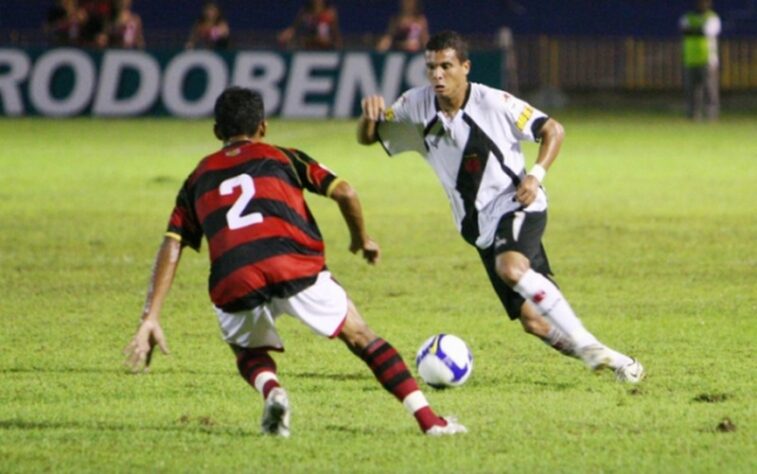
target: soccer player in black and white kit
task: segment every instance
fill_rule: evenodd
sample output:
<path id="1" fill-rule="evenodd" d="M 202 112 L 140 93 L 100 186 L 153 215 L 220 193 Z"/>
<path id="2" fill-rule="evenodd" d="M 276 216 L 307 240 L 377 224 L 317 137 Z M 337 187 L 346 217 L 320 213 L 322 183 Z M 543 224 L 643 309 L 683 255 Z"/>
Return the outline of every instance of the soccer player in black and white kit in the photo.
<path id="1" fill-rule="evenodd" d="M 520 320 L 525 330 L 564 354 L 580 358 L 593 371 L 608 367 L 614 370 L 618 380 L 637 383 L 644 377 L 644 369 L 639 362 L 602 344 L 584 327 L 551 277 L 552 273 L 541 240 L 547 221 L 547 197 L 541 184 L 549 167 L 558 155 L 564 135 L 563 127 L 555 120 L 527 103 L 503 91 L 468 81 L 470 66 L 467 44 L 458 33 L 447 31 L 433 36 L 425 46 L 426 71 L 431 85 L 409 89 L 388 109 L 382 96 L 366 96 L 362 102 L 363 113 L 358 126 L 358 141 L 366 145 L 380 141 L 389 155 L 412 149 L 419 151 L 435 172 L 449 199 L 457 227 L 466 242 L 476 247 L 492 284 L 510 318 Z M 540 141 L 537 161 L 527 173 L 520 145 L 521 141 Z"/>

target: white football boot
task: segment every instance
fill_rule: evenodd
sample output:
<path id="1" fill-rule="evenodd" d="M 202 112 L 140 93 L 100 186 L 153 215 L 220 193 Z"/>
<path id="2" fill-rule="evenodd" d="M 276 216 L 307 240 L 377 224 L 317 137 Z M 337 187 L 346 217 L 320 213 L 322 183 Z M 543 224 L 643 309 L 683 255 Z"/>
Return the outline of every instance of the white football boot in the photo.
<path id="1" fill-rule="evenodd" d="M 632 362 L 615 370 L 616 379 L 619 381 L 634 384 L 638 383 L 646 376 L 644 368 L 638 360 L 632 358 Z"/>
<path id="2" fill-rule="evenodd" d="M 593 371 L 598 371 L 603 369 L 609 367 L 612 361 L 612 355 L 605 346 L 598 344 L 591 344 L 578 350 L 578 355 L 589 368 Z"/>
<path id="3" fill-rule="evenodd" d="M 429 436 L 437 437 L 453 435 L 467 433 L 467 428 L 461 424 L 456 421 L 458 420 L 454 417 L 442 417 L 448 424 L 444 426 L 434 425 L 424 433 Z"/>
<path id="4" fill-rule="evenodd" d="M 273 388 L 265 401 L 261 424 L 261 429 L 263 434 L 278 436 L 288 438 L 290 435 L 290 409 L 287 395 L 285 390 L 280 387 Z"/>

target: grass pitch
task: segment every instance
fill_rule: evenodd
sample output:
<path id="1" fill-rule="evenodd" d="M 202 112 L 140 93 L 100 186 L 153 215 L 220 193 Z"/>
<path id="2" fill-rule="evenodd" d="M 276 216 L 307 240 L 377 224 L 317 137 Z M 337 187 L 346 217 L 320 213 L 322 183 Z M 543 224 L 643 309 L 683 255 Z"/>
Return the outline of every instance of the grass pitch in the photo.
<path id="1" fill-rule="evenodd" d="M 347 231 L 333 202 L 314 196 L 309 200 L 327 241 L 329 264 L 374 329 L 390 341 L 411 361 L 420 342 L 435 332 L 452 332 L 466 339 L 475 354 L 474 374 L 463 388 L 426 394 L 441 414 L 456 414 L 471 433 L 451 439 L 425 439 L 399 404 L 379 387 L 366 367 L 338 342 L 320 339 L 290 318 L 280 321 L 288 352 L 276 358 L 293 406 L 293 437 L 287 441 L 258 435 L 261 399 L 237 376 L 232 356 L 220 339 L 206 293 L 207 256 L 186 251 L 162 318 L 173 355 L 156 357 L 152 373 L 133 377 L 122 369 L 120 352 L 136 327 L 151 265 L 178 187 L 200 157 L 216 149 L 208 121 L 138 120 L 0 120 L 0 472 L 72 471 L 256 472 L 757 472 L 755 393 L 757 186 L 756 120 L 727 118 L 713 125 L 693 124 L 671 116 L 558 113 L 568 132 L 563 152 L 546 179 L 552 209 L 545 241 L 559 283 L 586 325 L 606 343 L 641 358 L 649 376 L 638 388 L 618 385 L 608 373 L 596 376 L 530 338 L 504 316 L 473 250 L 456 235 L 444 196 L 430 169 L 416 156 L 385 159 L 379 146 L 364 148 L 354 142 L 354 122 L 271 122 L 270 141 L 304 149 L 353 183 L 362 197 L 369 230 L 383 248 L 383 261 L 374 269 L 347 252 Z M 535 146 L 526 147 L 533 161 Z"/>

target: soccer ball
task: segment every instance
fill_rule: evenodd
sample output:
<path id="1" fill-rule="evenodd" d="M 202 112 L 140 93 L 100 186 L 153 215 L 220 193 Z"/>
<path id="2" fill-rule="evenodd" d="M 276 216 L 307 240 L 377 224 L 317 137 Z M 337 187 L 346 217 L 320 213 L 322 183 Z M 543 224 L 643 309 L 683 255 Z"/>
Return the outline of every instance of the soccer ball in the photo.
<path id="1" fill-rule="evenodd" d="M 461 385 L 470 377 L 473 366 L 473 355 L 463 340 L 456 336 L 447 334 L 437 334 L 426 340 L 421 346 L 417 353 L 416 360 L 416 367 L 421 378 L 430 386 L 436 388 L 452 387 Z"/>

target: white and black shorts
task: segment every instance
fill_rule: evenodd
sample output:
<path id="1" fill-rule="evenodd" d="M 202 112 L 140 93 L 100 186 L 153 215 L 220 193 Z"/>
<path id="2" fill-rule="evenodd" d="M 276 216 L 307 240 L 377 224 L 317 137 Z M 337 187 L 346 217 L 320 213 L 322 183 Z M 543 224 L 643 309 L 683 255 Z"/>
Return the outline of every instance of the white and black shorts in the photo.
<path id="1" fill-rule="evenodd" d="M 348 309 L 348 299 L 345 291 L 332 277 L 329 271 L 322 271 L 313 285 L 287 298 L 273 298 L 268 302 L 252 309 L 229 313 L 215 307 L 223 339 L 228 343 L 243 348 L 257 348 L 273 350 L 283 350 L 284 346 L 275 327 L 275 320 L 283 314 L 291 315 L 302 322 L 317 334 L 328 337 L 336 337 L 340 332 L 345 321 Z"/>
<path id="2" fill-rule="evenodd" d="M 496 230 L 493 244 L 488 249 L 478 249 L 481 258 L 488 276 L 510 319 L 514 320 L 520 318 L 521 308 L 525 299 L 508 286 L 504 282 L 496 273 L 496 256 L 507 251 L 515 251 L 527 257 L 533 270 L 551 279 L 552 272 L 541 240 L 547 224 L 547 212 L 532 212 L 518 211 L 502 216 Z"/>

